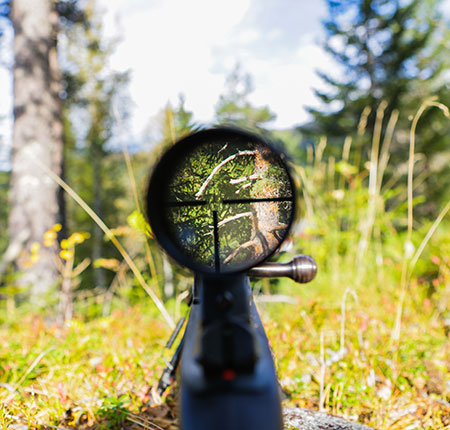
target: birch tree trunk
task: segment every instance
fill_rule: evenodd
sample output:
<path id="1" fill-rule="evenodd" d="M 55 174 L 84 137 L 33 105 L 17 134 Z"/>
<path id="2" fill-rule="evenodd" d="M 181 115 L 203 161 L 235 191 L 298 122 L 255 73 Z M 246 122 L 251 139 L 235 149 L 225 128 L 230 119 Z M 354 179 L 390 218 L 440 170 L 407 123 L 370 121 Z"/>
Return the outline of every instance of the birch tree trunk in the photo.
<path id="1" fill-rule="evenodd" d="M 58 200 L 58 187 L 38 166 L 36 161 L 59 175 L 61 171 L 63 152 L 63 130 L 61 117 L 60 82 L 60 71 L 56 48 L 56 41 L 58 26 L 58 17 L 51 0 L 12 0 L 11 17 L 15 31 L 14 44 L 14 121 L 10 194 L 11 208 L 9 221 L 10 241 L 21 243 L 23 251 L 16 261 L 18 270 L 22 272 L 21 285 L 30 285 L 32 297 L 36 298 L 47 292 L 58 281 L 58 274 L 53 260 L 58 249 L 41 247 L 39 260 L 34 264 L 30 265 L 27 255 L 33 242 L 42 243 L 44 233 L 53 225 L 61 221 Z"/>

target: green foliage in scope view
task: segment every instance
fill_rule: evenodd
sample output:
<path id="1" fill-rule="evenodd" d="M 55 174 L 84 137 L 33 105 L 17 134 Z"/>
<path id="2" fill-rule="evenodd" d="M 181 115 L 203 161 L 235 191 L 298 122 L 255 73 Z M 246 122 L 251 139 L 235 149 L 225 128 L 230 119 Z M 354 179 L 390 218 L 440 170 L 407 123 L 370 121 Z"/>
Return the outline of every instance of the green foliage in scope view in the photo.
<path id="1" fill-rule="evenodd" d="M 174 227 L 173 233 L 177 241 L 190 257 L 210 267 L 215 267 L 215 237 L 219 243 L 220 263 L 234 267 L 251 259 L 253 260 L 273 249 L 276 242 L 265 236 L 277 229 L 280 236 L 289 223 L 292 207 L 292 201 L 276 202 L 248 202 L 230 203 L 226 201 L 239 199 L 248 200 L 259 198 L 285 197 L 290 200 L 292 193 L 288 176 L 283 166 L 277 162 L 271 165 L 264 161 L 260 161 L 264 168 L 258 167 L 257 159 L 262 160 L 260 149 L 253 143 L 240 142 L 236 145 L 225 141 L 203 145 L 185 157 L 175 169 L 175 177 L 169 181 L 168 188 L 169 219 Z M 214 233 L 214 211 L 216 215 L 217 231 Z M 258 247 L 258 236 L 261 243 Z"/>

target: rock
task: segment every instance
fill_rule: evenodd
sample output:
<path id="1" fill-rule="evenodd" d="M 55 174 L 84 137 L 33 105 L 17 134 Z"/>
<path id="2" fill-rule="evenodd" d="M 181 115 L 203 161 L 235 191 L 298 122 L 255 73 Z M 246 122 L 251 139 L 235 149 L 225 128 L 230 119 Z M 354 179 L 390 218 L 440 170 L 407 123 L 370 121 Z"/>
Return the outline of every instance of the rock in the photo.
<path id="1" fill-rule="evenodd" d="M 285 430 L 374 430 L 373 428 L 350 421 L 339 417 L 316 411 L 300 408 L 284 408 L 283 413 Z"/>

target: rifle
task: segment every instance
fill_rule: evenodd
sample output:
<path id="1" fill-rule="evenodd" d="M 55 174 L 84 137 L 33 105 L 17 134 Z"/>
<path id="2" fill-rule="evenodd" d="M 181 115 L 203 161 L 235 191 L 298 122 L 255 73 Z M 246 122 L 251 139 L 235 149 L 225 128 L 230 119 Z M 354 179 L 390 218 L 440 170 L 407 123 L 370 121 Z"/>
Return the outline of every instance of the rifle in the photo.
<path id="1" fill-rule="evenodd" d="M 283 426 L 280 390 L 270 347 L 253 299 L 249 277 L 272 277 L 287 276 L 300 283 L 310 282 L 315 276 L 317 268 L 313 258 L 306 256 L 299 256 L 284 264 L 263 262 L 275 253 L 289 233 L 296 209 L 296 191 L 284 155 L 275 149 L 262 137 L 239 129 L 222 127 L 198 131 L 181 139 L 164 154 L 151 176 L 147 194 L 147 214 L 153 233 L 161 245 L 173 259 L 194 271 L 195 277 L 191 295 L 189 320 L 183 336 L 172 359 L 160 378 L 158 390 L 161 395 L 180 371 L 180 409 L 181 427 L 185 430 L 281 430 Z M 170 348 L 185 322 L 183 318 L 177 325 L 168 343 Z"/>

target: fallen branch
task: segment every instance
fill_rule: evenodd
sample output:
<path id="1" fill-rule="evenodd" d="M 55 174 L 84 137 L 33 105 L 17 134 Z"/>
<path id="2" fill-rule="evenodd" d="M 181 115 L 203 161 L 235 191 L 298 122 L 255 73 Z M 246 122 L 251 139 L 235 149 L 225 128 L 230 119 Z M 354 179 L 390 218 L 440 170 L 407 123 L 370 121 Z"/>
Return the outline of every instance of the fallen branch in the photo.
<path id="1" fill-rule="evenodd" d="M 245 212 L 243 213 L 239 213 L 239 214 L 228 217 L 218 223 L 218 227 L 220 227 L 227 223 L 240 218 L 247 216 L 251 216 L 254 214 L 251 212 Z M 213 226 L 210 226 L 210 228 L 213 228 Z"/>
<path id="2" fill-rule="evenodd" d="M 245 150 L 247 151 L 240 151 L 230 156 L 221 162 L 213 169 L 211 173 L 204 182 L 197 193 L 195 195 L 196 199 L 200 198 L 204 192 L 206 188 L 218 171 L 226 164 L 234 159 L 239 156 L 249 155 L 253 155 L 257 152 L 255 151 Z"/>
<path id="3" fill-rule="evenodd" d="M 238 253 L 244 249 L 245 249 L 252 246 L 256 248 L 256 247 L 258 244 L 256 236 L 255 238 L 249 241 L 248 241 L 241 245 L 234 251 L 224 260 L 224 264 L 226 264 L 232 260 Z"/>
<path id="4" fill-rule="evenodd" d="M 248 180 L 253 181 L 253 180 L 262 179 L 262 175 L 260 174 L 253 174 L 248 176 L 234 179 L 230 179 L 229 183 L 233 185 L 238 184 L 244 182 Z"/>
<path id="5" fill-rule="evenodd" d="M 251 186 L 252 184 L 252 182 L 247 182 L 249 183 L 245 184 L 239 189 L 234 193 L 237 194 L 238 194 L 243 190 Z"/>

